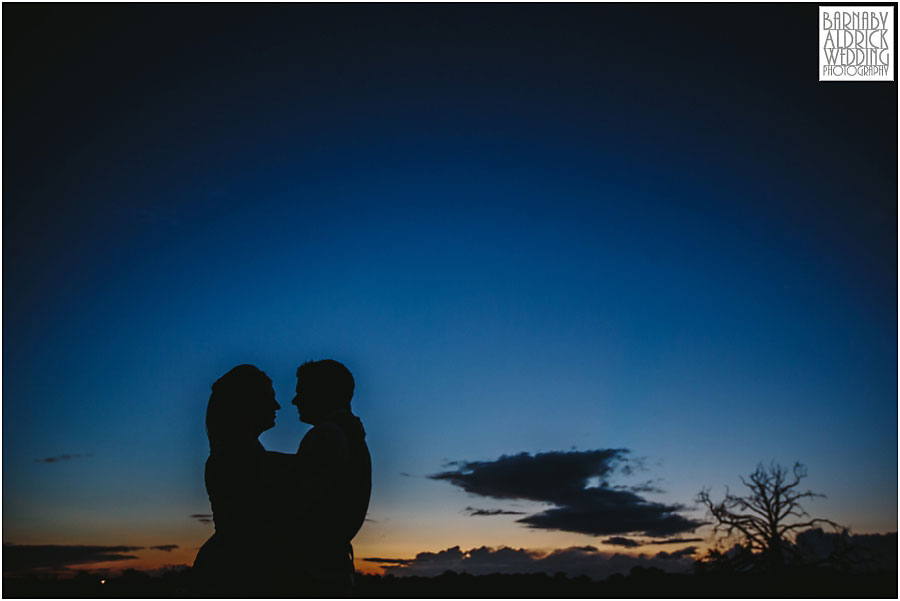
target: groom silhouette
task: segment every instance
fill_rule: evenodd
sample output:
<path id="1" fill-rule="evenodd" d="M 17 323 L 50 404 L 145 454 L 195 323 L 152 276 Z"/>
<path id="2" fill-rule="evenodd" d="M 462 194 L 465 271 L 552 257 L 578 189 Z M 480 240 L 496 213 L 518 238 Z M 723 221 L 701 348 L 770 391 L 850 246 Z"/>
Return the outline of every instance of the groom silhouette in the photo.
<path id="1" fill-rule="evenodd" d="M 294 476 L 290 480 L 293 517 L 296 530 L 284 556 L 290 563 L 283 572 L 282 590 L 290 596 L 347 596 L 352 588 L 354 568 L 351 541 L 365 521 L 371 490 L 371 461 L 361 421 L 351 411 L 350 405 L 355 386 L 352 374 L 343 364 L 333 360 L 304 362 L 297 370 L 296 395 L 291 403 L 297 407 L 300 420 L 313 426 L 301 441 L 294 464 Z"/>

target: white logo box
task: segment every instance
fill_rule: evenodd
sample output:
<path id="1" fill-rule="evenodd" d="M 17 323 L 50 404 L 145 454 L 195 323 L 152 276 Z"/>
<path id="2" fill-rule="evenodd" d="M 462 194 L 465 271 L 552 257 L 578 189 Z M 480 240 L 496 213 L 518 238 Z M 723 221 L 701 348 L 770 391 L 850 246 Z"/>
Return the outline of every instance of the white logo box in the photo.
<path id="1" fill-rule="evenodd" d="M 819 6 L 819 81 L 894 81 L 895 52 L 894 6 L 855 6 Z"/>

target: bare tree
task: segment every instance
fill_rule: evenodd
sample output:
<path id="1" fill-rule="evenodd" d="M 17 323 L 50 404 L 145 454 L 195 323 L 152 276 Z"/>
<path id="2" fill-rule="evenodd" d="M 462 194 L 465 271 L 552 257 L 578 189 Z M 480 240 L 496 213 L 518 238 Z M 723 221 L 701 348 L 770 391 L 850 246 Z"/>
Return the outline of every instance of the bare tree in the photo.
<path id="1" fill-rule="evenodd" d="M 714 533 L 724 533 L 726 537 L 738 534 L 751 552 L 758 553 L 763 562 L 770 567 L 777 567 L 785 564 L 785 556 L 799 530 L 825 524 L 840 529 L 838 525 L 827 519 L 811 517 L 801 505 L 800 500 L 825 496 L 811 491 L 800 492 L 798 485 L 807 475 L 806 467 L 796 462 L 791 470 L 773 462 L 768 467 L 760 463 L 749 477 L 749 481 L 741 477 L 742 484 L 750 490 L 746 496 L 733 495 L 726 489 L 725 499 L 717 503 L 712 500 L 707 489 L 700 491 L 697 501 L 704 504 L 715 521 Z"/>

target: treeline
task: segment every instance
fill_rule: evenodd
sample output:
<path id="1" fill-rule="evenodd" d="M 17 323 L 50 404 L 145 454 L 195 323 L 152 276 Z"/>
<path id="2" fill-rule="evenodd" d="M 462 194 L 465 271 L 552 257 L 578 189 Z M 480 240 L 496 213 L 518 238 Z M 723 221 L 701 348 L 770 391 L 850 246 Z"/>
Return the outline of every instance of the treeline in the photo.
<path id="1" fill-rule="evenodd" d="M 80 571 L 73 577 L 64 577 L 42 574 L 32 574 L 16 577 L 3 576 L 3 598 L 183 598 L 192 596 L 192 576 L 190 567 L 176 570 L 166 570 L 156 575 L 133 569 L 127 569 L 116 575 L 110 575 Z"/>
<path id="2" fill-rule="evenodd" d="M 897 598 L 897 570 L 852 574 L 823 569 L 794 569 L 781 574 L 767 576 L 754 573 L 706 574 L 691 573 L 681 574 L 665 572 L 656 568 L 632 568 L 628 575 L 616 574 L 602 581 L 594 581 L 585 576 L 570 578 L 563 574 L 497 574 L 477 576 L 448 572 L 438 577 L 426 578 L 420 577 L 362 576 L 358 581 L 357 596 L 367 598 L 475 598 L 479 597 L 498 598 L 744 598 L 750 597 L 829 598 L 842 597 Z"/>
<path id="3" fill-rule="evenodd" d="M 570 577 L 564 574 L 507 574 L 473 575 L 449 571 L 437 577 L 405 577 L 358 575 L 354 593 L 355 598 L 751 598 L 897 598 L 897 570 L 885 570 L 857 573 L 818 567 L 795 567 L 773 574 L 753 572 L 716 572 L 679 574 L 664 572 L 655 568 L 634 567 L 628 575 L 616 574 L 602 581 L 594 581 L 585 576 Z M 190 568 L 153 575 L 135 570 L 126 570 L 120 575 L 107 577 L 80 571 L 73 579 L 32 576 L 3 579 L 4 598 L 178 598 L 193 597 Z"/>

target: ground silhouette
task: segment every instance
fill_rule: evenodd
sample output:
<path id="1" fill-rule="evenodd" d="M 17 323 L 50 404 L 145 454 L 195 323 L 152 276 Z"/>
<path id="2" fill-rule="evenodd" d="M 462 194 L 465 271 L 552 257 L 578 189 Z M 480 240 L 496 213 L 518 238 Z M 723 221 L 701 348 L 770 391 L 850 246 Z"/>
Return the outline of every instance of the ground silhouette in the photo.
<path id="1" fill-rule="evenodd" d="M 795 568 L 786 571 L 777 578 L 763 577 L 753 573 L 698 573 L 672 574 L 657 569 L 636 567 L 627 574 L 615 574 L 602 581 L 594 581 L 585 576 L 570 577 L 564 574 L 495 574 L 478 576 L 448 572 L 433 578 L 358 575 L 349 596 L 356 598 L 754 598 L 897 598 L 897 570 L 879 570 L 855 573 L 823 568 Z M 29 576 L 3 579 L 4 598 L 195 598 L 192 569 L 182 568 L 153 575 L 135 570 L 127 570 L 116 576 L 80 572 L 73 578 Z"/>

